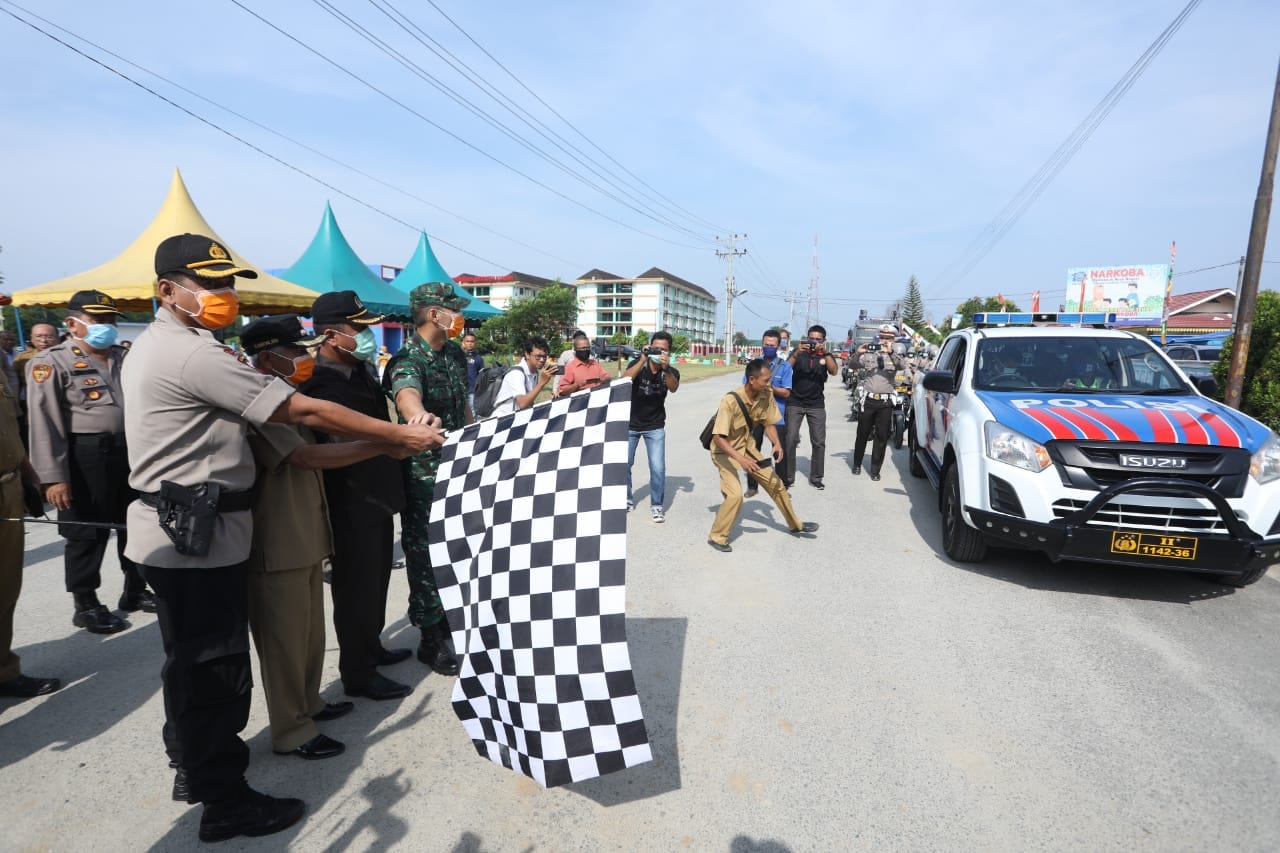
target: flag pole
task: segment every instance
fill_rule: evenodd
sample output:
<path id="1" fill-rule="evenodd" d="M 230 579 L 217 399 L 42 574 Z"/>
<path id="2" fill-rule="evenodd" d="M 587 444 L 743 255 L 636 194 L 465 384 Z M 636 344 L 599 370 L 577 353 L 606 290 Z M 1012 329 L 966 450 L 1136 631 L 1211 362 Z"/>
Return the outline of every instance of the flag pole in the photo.
<path id="1" fill-rule="evenodd" d="M 1171 256 L 1162 311 L 1161 336 L 1161 347 L 1166 346 L 1167 340 L 1167 327 L 1169 315 L 1169 305 L 1171 297 L 1172 287 L 1173 270 L 1176 257 L 1176 241 L 1171 241 Z"/>

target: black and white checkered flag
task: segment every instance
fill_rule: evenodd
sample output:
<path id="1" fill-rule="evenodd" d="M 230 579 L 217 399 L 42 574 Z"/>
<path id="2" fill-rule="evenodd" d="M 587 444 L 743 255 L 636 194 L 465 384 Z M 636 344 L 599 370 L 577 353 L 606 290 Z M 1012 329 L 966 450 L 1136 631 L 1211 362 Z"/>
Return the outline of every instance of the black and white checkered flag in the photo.
<path id="1" fill-rule="evenodd" d="M 481 756 L 526 775 L 547 787 L 584 780 L 651 760 L 652 755 L 631 668 L 625 628 L 626 476 L 630 383 L 619 383 L 471 425 L 451 436 L 443 448 L 428 533 L 439 591 L 463 666 L 451 696 L 454 708 Z"/>

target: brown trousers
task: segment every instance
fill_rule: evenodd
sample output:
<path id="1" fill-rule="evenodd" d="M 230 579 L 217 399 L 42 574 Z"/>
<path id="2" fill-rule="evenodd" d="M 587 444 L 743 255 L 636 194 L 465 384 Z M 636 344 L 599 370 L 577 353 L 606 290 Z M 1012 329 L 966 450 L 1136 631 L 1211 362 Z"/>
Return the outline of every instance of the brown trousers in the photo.
<path id="1" fill-rule="evenodd" d="M 325 651 L 322 562 L 309 566 L 296 569 L 249 573 L 249 621 L 260 664 L 263 691 L 266 697 L 273 751 L 290 752 L 320 733 L 311 717 L 325 706 L 319 692 Z"/>
<path id="2" fill-rule="evenodd" d="M 743 490 L 740 479 L 740 467 L 730 456 L 717 450 L 711 452 L 712 461 L 719 470 L 721 490 L 724 499 L 716 514 L 709 538 L 718 544 L 728 544 L 729 535 L 740 513 L 743 502 Z M 787 489 L 771 466 L 754 475 L 761 488 L 768 493 L 781 512 L 789 528 L 794 531 L 802 529 L 803 524 L 793 509 Z"/>
<path id="3" fill-rule="evenodd" d="M 20 658 L 12 652 L 14 615 L 23 580 L 24 536 L 24 525 L 20 522 L 10 522 L 0 521 L 0 683 L 11 681 L 21 675 Z M 21 477 L 14 477 L 10 482 L 0 484 L 0 517 L 21 518 L 26 515 L 22 495 Z"/>

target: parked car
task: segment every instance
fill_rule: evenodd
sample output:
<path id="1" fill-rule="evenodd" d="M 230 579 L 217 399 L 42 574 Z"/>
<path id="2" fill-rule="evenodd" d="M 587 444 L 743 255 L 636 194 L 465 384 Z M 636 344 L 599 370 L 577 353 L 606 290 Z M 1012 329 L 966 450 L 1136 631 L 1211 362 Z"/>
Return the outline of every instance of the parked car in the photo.
<path id="1" fill-rule="evenodd" d="M 599 346 L 599 359 L 602 361 L 615 361 L 620 359 L 627 362 L 640 355 L 640 351 L 629 345 L 621 345 L 605 344 Z M 619 356 L 619 350 L 621 350 L 621 356 Z"/>
<path id="2" fill-rule="evenodd" d="M 1165 348 L 1166 355 L 1170 358 L 1193 380 L 1212 376 L 1213 365 L 1217 363 L 1222 353 L 1222 346 L 1208 345 L 1172 344 Z"/>

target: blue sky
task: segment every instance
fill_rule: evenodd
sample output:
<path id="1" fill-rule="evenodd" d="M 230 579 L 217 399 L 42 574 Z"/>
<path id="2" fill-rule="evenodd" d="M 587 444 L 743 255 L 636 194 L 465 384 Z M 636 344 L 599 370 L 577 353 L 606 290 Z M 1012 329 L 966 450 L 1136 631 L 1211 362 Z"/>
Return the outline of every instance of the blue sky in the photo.
<path id="1" fill-rule="evenodd" d="M 1200 6 L 1074 160 L 992 252 L 962 280 L 941 275 L 1180 10 L 1184 2 L 873 3 L 830 0 L 602 3 L 435 0 L 465 30 L 604 150 L 690 214 L 676 214 L 698 237 L 652 222 L 547 164 L 379 53 L 310 0 L 247 0 L 243 3 L 487 153 L 630 228 L 599 217 L 494 163 L 324 63 L 226 0 L 205 2 L 21 0 L 21 5 L 127 58 L 332 156 L 506 237 L 496 235 L 325 160 L 108 58 L 138 79 L 289 162 L 432 235 L 443 265 L 452 273 L 497 274 L 513 269 L 571 280 L 594 266 L 629 276 L 656 265 L 723 295 L 724 265 L 707 239 L 730 231 L 749 234 L 737 271 L 739 328 L 752 332 L 788 317 L 781 292 L 807 293 L 815 233 L 820 263 L 821 322 L 844 328 L 861 307 L 878 314 L 917 274 L 929 312 L 939 321 L 968 296 L 1001 293 L 1026 302 L 1030 290 L 1061 294 L 1071 266 L 1165 262 L 1176 238 L 1180 271 L 1232 261 L 1245 251 L 1276 67 L 1280 3 L 1212 0 Z M 7 289 L 17 289 L 96 266 L 128 244 L 151 218 L 177 165 L 202 212 L 229 243 L 262 267 L 287 267 L 307 248 L 328 199 L 352 244 L 367 262 L 402 265 L 416 245 L 413 231 L 244 147 L 0 14 L 0 242 Z M 425 2 L 391 1 L 417 25 L 557 131 L 587 147 Z M 330 2 L 527 138 L 538 138 L 395 26 L 368 0 Z M 1175 278 L 1177 291 L 1235 286 L 1235 268 Z M 1264 266 L 1262 287 L 1280 284 L 1280 263 Z M 1280 259 L 1274 212 L 1270 258 Z"/>

